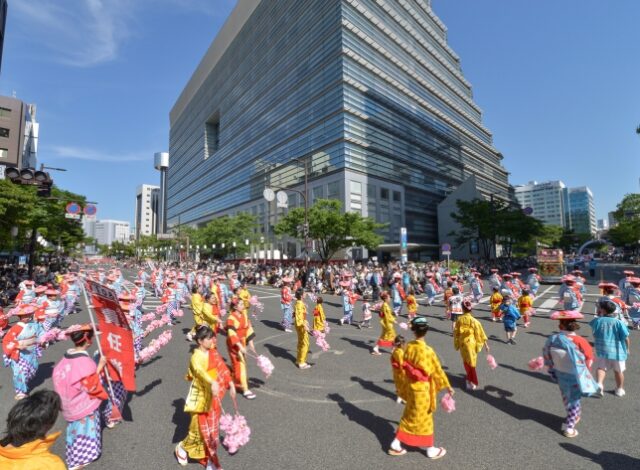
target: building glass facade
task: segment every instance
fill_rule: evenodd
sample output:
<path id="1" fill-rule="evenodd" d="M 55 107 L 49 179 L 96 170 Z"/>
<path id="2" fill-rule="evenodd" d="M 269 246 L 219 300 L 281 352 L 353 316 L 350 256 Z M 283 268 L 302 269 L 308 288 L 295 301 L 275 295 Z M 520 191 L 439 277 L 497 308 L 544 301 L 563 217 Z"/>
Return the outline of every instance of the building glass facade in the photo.
<path id="1" fill-rule="evenodd" d="M 571 214 L 571 227 L 575 233 L 589 233 L 593 235 L 597 232 L 595 209 L 593 195 L 589 188 L 584 187 L 570 188 L 568 192 L 569 202 Z"/>
<path id="2" fill-rule="evenodd" d="M 169 227 L 178 223 L 200 224 L 223 214 L 248 211 L 257 215 L 265 235 L 269 237 L 280 211 L 262 199 L 264 186 L 294 187 L 300 190 L 304 178 L 303 165 L 293 159 L 305 160 L 309 169 L 309 201 L 323 197 L 340 199 L 345 208 L 390 224 L 384 235 L 387 242 L 398 243 L 400 227 L 407 226 L 409 241 L 433 250 L 438 246 L 437 204 L 474 173 L 480 193 L 509 199 L 507 173 L 501 164 L 502 157 L 493 146 L 491 133 L 482 125 L 480 108 L 473 102 L 471 87 L 462 75 L 459 58 L 446 42 L 446 29 L 426 0 L 280 0 L 276 2 L 262 1 L 248 14 L 215 63 L 197 86 L 190 82 L 171 114 L 167 215 Z M 302 205 L 300 198 L 292 198 L 290 205 Z M 240 0 L 236 10 L 244 9 L 247 3 Z"/>

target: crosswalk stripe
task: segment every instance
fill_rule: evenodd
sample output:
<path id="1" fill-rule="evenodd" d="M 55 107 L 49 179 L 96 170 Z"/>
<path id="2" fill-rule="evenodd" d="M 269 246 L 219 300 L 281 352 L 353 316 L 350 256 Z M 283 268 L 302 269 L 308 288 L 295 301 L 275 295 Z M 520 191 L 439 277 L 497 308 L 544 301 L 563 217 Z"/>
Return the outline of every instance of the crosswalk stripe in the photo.
<path id="1" fill-rule="evenodd" d="M 556 299 L 547 299 L 538 307 L 536 307 L 536 310 L 541 309 L 551 309 L 558 305 L 558 300 Z"/>

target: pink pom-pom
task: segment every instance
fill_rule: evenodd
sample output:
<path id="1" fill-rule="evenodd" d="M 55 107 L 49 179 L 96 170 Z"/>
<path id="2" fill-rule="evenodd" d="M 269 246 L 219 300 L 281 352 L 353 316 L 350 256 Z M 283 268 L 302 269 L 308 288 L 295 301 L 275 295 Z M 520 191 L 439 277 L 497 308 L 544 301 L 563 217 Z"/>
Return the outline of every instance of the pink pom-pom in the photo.
<path id="1" fill-rule="evenodd" d="M 225 434 L 223 441 L 223 444 L 227 449 L 230 454 L 234 454 L 243 446 L 249 442 L 251 431 L 245 418 L 240 415 L 233 416 L 223 413 L 219 422 L 220 428 Z"/>
<path id="2" fill-rule="evenodd" d="M 156 307 L 156 314 L 161 314 L 165 313 L 166 309 L 167 309 L 167 305 L 165 304 L 159 305 L 161 306 Z"/>
<path id="3" fill-rule="evenodd" d="M 58 328 L 52 328 L 41 336 L 38 341 L 39 344 L 51 343 L 59 340 L 59 338 L 62 332 L 62 339 L 66 339 L 64 333 Z"/>
<path id="4" fill-rule="evenodd" d="M 330 349 L 330 345 L 328 343 L 325 338 L 326 334 L 316 330 L 311 334 L 316 338 L 316 346 L 320 347 L 323 352 L 325 352 L 329 350 Z"/>
<path id="5" fill-rule="evenodd" d="M 408 330 L 408 324 L 405 322 L 401 322 L 400 324 L 399 322 L 399 327 L 404 330 Z"/>
<path id="6" fill-rule="evenodd" d="M 528 364 L 529 369 L 534 370 L 539 370 L 543 369 L 544 365 L 544 361 L 543 357 L 539 356 L 539 357 L 531 359 Z"/>
<path id="7" fill-rule="evenodd" d="M 265 378 L 269 378 L 273 372 L 274 368 L 273 364 L 272 363 L 269 358 L 263 355 L 261 355 L 257 357 L 257 364 L 258 366 L 265 375 Z"/>
<path id="8" fill-rule="evenodd" d="M 486 358 L 488 366 L 492 369 L 492 370 L 497 368 L 498 366 L 498 365 L 494 357 L 494 356 L 489 354 Z"/>
<path id="9" fill-rule="evenodd" d="M 307 292 L 306 295 L 312 303 L 316 303 L 317 302 L 317 298 L 315 294 L 311 292 Z"/>
<path id="10" fill-rule="evenodd" d="M 450 393 L 446 393 L 441 400 L 440 404 L 444 411 L 448 413 L 454 412 L 456 408 L 455 405 L 455 401 Z"/>
<path id="11" fill-rule="evenodd" d="M 327 321 L 324 322 L 324 327 L 325 335 L 328 335 L 330 333 L 331 329 Z"/>

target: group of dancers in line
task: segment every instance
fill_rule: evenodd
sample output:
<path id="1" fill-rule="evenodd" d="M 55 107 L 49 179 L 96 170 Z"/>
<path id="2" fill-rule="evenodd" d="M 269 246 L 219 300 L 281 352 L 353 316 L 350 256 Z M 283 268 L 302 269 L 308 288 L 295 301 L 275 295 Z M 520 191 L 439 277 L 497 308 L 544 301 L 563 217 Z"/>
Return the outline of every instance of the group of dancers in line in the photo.
<path id="1" fill-rule="evenodd" d="M 237 411 L 236 393 L 240 392 L 247 400 L 257 397 L 248 386 L 247 355 L 257 356 L 250 316 L 251 294 L 235 273 L 209 273 L 210 283 L 204 287 L 193 282 L 189 293 L 188 276 L 171 270 L 156 270 L 150 275 L 141 270 L 131 292 L 125 291 L 123 274 L 116 269 L 65 276 L 67 291 L 78 292 L 83 278 L 88 276 L 115 290 L 136 334 L 136 325 L 146 293 L 144 285 L 150 277 L 155 288 L 158 278 L 162 279 L 159 291 L 164 309 L 173 324 L 183 302 L 190 300 L 195 325 L 186 338 L 198 344 L 192 355 L 187 378 L 191 383 L 184 410 L 192 415 L 188 436 L 175 447 L 175 455 L 181 466 L 194 458 L 209 469 L 220 468 L 217 446 L 223 397 L 228 389 Z M 87 354 L 96 333 L 91 325 L 73 325 L 55 337 L 45 335 L 63 320 L 56 316 L 53 322 L 42 316 L 33 284 L 25 281 L 16 307 L 10 311 L 19 319 L 3 336 L 3 350 L 6 364 L 12 367 L 16 399 L 21 400 L 28 394 L 28 383 L 35 375 L 42 350 L 51 342 L 62 337 L 71 340 L 74 345 L 54 368 L 53 383 L 60 397 L 67 426 L 66 462 L 70 469 L 83 468 L 100 456 L 102 423 L 111 428 L 119 422 L 127 394 L 113 369 L 103 357 L 96 360 Z M 604 295 L 597 302 L 597 316 L 591 321 L 596 347 L 595 356 L 589 343 L 574 332 L 579 328 L 581 287 L 584 283 L 577 272 L 564 278 L 559 294 L 563 309 L 550 315 L 559 321 L 560 334 L 551 335 L 545 344 L 541 360 L 559 386 L 567 414 L 561 430 L 566 437 L 577 437 L 576 425 L 581 414 L 580 397 L 587 395 L 602 395 L 606 370 L 614 369 L 617 396 L 624 396 L 624 372 L 629 343 L 626 315 L 632 316 L 639 294 L 640 280 L 631 272 L 625 272 L 626 277 L 618 284 L 600 283 Z M 373 312 L 380 317 L 381 333 L 371 353 L 381 355 L 380 348 L 391 349 L 391 365 L 399 403 L 404 403 L 404 411 L 389 451 L 390 456 L 406 454 L 405 446 L 426 448 L 427 457 L 436 459 L 445 455 L 446 449 L 434 445 L 433 414 L 437 407 L 437 394 L 444 389 L 451 398 L 454 392 L 436 354 L 424 341 L 429 328 L 427 317 L 418 314 L 418 303 L 410 287 L 403 296 L 400 276 L 393 275 L 393 285 L 380 294 L 380 301 L 372 305 L 369 298 L 363 299 L 363 317 L 358 327 L 370 327 Z M 489 352 L 488 340 L 480 322 L 472 314 L 473 303 L 480 300 L 475 284 L 482 282 L 476 273 L 472 273 L 471 296 L 464 297 L 464 281 L 452 275 L 447 279 L 444 294 L 446 315 L 451 319 L 455 349 L 460 351 L 466 374 L 466 386 L 471 392 L 479 385 L 476 370 L 478 354 L 484 349 Z M 296 363 L 300 369 L 308 369 L 309 335 L 326 334 L 328 330 L 321 297 L 314 295 L 313 328 L 308 322 L 304 289 L 285 276 L 281 293 L 282 325 L 286 332 L 294 326 L 298 337 Z M 513 275 L 499 276 L 495 271 L 489 279 L 494 293 L 490 301 L 493 318 L 504 322 L 508 342 L 514 344 L 517 316 L 526 314 L 537 288 L 512 282 Z M 354 306 L 357 300 L 346 275 L 341 283 L 344 309 L 340 324 L 352 324 Z M 395 329 L 403 304 L 407 305 L 409 326 L 415 338 L 407 342 Z M 217 333 L 225 333 L 230 363 L 228 368 L 217 347 Z M 501 296 L 499 312 L 495 312 L 496 294 Z M 596 381 L 590 374 L 592 363 L 596 368 Z M 109 368 L 111 379 L 108 383 L 104 370 Z M 400 295 L 400 306 L 394 298 L 396 292 Z M 511 302 L 517 296 L 517 309 Z"/>

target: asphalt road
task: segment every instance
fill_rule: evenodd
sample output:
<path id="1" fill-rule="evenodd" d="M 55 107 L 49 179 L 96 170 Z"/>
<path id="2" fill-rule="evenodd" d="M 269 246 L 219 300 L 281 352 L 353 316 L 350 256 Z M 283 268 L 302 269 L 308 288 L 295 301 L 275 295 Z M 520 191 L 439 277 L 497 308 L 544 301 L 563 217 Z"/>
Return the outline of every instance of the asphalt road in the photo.
<path id="1" fill-rule="evenodd" d="M 639 332 L 632 332 L 632 351 L 626 376 L 627 397 L 618 398 L 613 395 L 613 377 L 607 377 L 605 398 L 584 398 L 579 437 L 568 440 L 558 431 L 565 415 L 558 388 L 543 373 L 528 371 L 527 362 L 540 354 L 545 338 L 556 329 L 557 322 L 548 319 L 558 286 L 542 286 L 534 305 L 538 310 L 530 329 L 519 329 L 516 346 L 505 344 L 502 324 L 491 322 L 486 297 L 474 311 L 485 327 L 498 368 L 490 371 L 482 353 L 478 368 L 480 387 L 474 392 L 464 392 L 464 370 L 459 354 L 453 348 L 449 322 L 442 319 L 442 301 L 429 308 L 420 305 L 420 313 L 433 317 L 427 341 L 438 353 L 456 391 L 456 411 L 448 414 L 439 409 L 435 417 L 436 444 L 447 448 L 448 454 L 441 461 L 430 462 L 420 450 L 398 458 L 385 454 L 403 409 L 396 404 L 388 354 L 374 357 L 368 353 L 379 333 L 379 325 L 374 321 L 372 330 L 338 325 L 341 309 L 338 297 L 325 296 L 325 308 L 332 330 L 327 339 L 332 349 L 324 354 L 311 342 L 310 370 L 298 370 L 294 365 L 296 335 L 279 330 L 279 292 L 265 287 L 249 289 L 265 303 L 264 313 L 254 322 L 259 352 L 270 355 L 276 370 L 266 382 L 253 362 L 249 368 L 257 398 L 254 402 L 239 398 L 242 412 L 252 429 L 251 442 L 232 457 L 222 450 L 220 459 L 225 469 L 410 469 L 428 467 L 471 469 L 505 469 L 527 465 L 536 468 L 595 469 L 640 469 L 640 450 L 637 444 L 637 425 L 640 421 Z M 188 388 L 184 375 L 188 366 L 190 346 L 183 336 L 192 323 L 188 310 L 180 325 L 174 326 L 174 339 L 154 360 L 137 370 L 138 393 L 131 395 L 125 414 L 126 423 L 103 433 L 103 455 L 90 469 L 179 469 L 172 454 L 174 445 L 186 435 L 190 417 L 182 411 Z M 69 344 L 57 343 L 45 352 L 34 387 L 51 387 L 51 370 Z M 10 369 L 0 369 L 0 415 L 5 417 L 13 402 Z M 591 339 L 588 323 L 594 310 L 597 288 L 590 284 L 583 311 L 587 316 L 579 333 Z M 85 310 L 66 319 L 66 325 L 87 321 Z M 606 274 L 617 280 L 620 266 L 605 267 Z M 54 453 L 64 456 L 64 436 L 53 447 Z M 145 305 L 152 308 L 158 301 L 150 298 Z M 64 430 L 64 421 L 60 420 L 55 429 Z M 232 409 L 228 397 L 224 406 Z M 195 462 L 187 468 L 199 468 Z"/>

